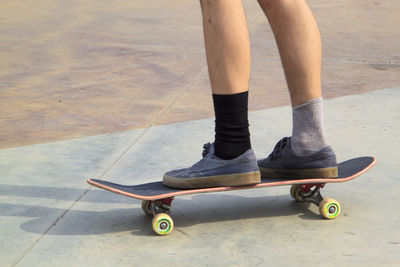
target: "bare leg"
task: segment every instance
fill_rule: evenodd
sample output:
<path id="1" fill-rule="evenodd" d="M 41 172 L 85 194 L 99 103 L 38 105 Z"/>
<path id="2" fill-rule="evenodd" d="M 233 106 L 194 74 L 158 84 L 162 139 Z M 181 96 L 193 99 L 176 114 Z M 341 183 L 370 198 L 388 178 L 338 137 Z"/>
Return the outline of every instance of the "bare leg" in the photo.
<path id="1" fill-rule="evenodd" d="M 336 156 L 333 150 L 327 143 L 323 122 L 323 110 L 321 94 L 321 41 L 318 26 L 305 0 L 258 0 L 269 21 L 277 42 L 292 102 L 293 126 L 292 137 L 280 140 L 271 154 L 271 156 L 259 161 L 258 165 L 263 176 L 280 178 L 284 177 L 289 178 L 337 177 L 338 174 Z M 292 167 L 288 169 L 283 166 Z M 296 171 L 289 173 L 294 169 Z"/>
<path id="2" fill-rule="evenodd" d="M 250 44 L 247 24 L 244 11 L 241 0 L 200 0 L 203 17 L 203 27 L 208 67 L 212 91 L 215 94 L 234 94 L 248 91 L 250 72 Z"/>
<path id="3" fill-rule="evenodd" d="M 308 155 L 328 148 L 328 144 L 326 139 L 323 120 L 323 102 L 321 96 L 321 40 L 319 30 L 315 19 L 305 0 L 258 0 L 260 5 L 268 19 L 275 36 L 279 50 L 291 98 L 293 109 L 293 129 L 291 139 L 291 148 L 294 153 L 299 156 Z M 336 175 L 331 173 L 329 168 L 327 174 L 328 178 Z M 333 150 L 330 154 L 334 155 Z"/>
<path id="4" fill-rule="evenodd" d="M 321 40 L 318 27 L 314 17 L 305 0 L 258 0 L 261 7 L 268 18 L 270 24 L 275 36 L 280 53 L 283 66 L 290 93 L 292 105 L 297 106 L 315 98 L 321 97 Z"/>
<path id="5" fill-rule="evenodd" d="M 195 188 L 221 186 L 235 186 L 260 183 L 260 173 L 254 153 L 251 148 L 247 109 L 248 105 L 248 91 L 250 71 L 250 44 L 246 20 L 241 0 L 199 0 L 202 8 L 204 37 L 209 74 L 212 90 L 215 115 L 215 142 L 204 146 L 203 157 L 200 161 L 191 167 L 167 172 L 163 178 L 163 183 L 168 186 L 182 188 Z"/>

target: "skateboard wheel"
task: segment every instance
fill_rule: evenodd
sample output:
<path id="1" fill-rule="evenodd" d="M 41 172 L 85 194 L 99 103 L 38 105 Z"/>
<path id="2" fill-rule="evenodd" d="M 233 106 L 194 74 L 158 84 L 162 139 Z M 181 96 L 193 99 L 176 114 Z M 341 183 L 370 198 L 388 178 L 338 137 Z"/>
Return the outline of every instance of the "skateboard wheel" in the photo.
<path id="1" fill-rule="evenodd" d="M 303 202 L 305 201 L 301 194 L 301 185 L 292 185 L 290 189 L 290 194 L 295 201 L 299 202 Z"/>
<path id="2" fill-rule="evenodd" d="M 334 199 L 330 198 L 325 198 L 320 202 L 319 207 L 320 214 L 324 217 L 328 219 L 332 219 L 336 218 L 339 214 L 341 210 L 341 208 L 339 202 Z"/>
<path id="3" fill-rule="evenodd" d="M 167 235 L 172 232 L 174 225 L 172 218 L 167 214 L 165 213 L 158 213 L 153 219 L 152 224 L 154 232 L 159 235 Z"/>
<path id="4" fill-rule="evenodd" d="M 151 202 L 147 200 L 142 200 L 141 206 L 142 204 L 142 209 L 145 215 L 149 216 L 153 216 L 153 214 L 150 207 L 151 206 Z"/>

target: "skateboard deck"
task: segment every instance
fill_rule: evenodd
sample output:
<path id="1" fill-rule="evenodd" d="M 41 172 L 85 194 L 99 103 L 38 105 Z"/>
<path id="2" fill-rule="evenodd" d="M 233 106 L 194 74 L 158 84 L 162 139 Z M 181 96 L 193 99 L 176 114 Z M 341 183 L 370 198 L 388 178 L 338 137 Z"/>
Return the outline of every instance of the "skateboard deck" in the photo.
<path id="1" fill-rule="evenodd" d="M 342 162 L 338 164 L 338 178 L 290 179 L 280 179 L 262 178 L 261 183 L 250 185 L 231 187 L 219 187 L 195 189 L 176 189 L 165 186 L 160 182 L 153 182 L 135 185 L 123 185 L 96 179 L 88 179 L 87 182 L 91 185 L 115 193 L 129 197 L 142 200 L 142 207 L 145 214 L 154 216 L 153 223 L 153 229 L 157 234 L 164 235 L 168 234 L 172 231 L 173 223 L 172 219 L 168 215 L 172 201 L 175 196 L 226 191 L 240 190 L 287 185 L 292 185 L 290 192 L 291 196 L 297 201 L 302 202 L 310 202 L 315 204 L 320 207 L 320 213 L 326 218 L 331 219 L 336 218 L 340 211 L 340 205 L 336 200 L 328 198 L 324 199 L 320 193 L 320 189 L 324 187 L 326 183 L 342 183 L 356 178 L 370 169 L 376 162 L 375 157 L 359 157 Z"/>

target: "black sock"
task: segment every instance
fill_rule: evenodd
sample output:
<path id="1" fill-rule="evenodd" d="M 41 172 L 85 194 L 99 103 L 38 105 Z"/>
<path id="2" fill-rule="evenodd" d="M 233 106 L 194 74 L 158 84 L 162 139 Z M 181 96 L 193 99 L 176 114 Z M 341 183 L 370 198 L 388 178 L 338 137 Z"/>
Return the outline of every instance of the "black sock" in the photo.
<path id="1" fill-rule="evenodd" d="M 215 155 L 222 159 L 232 159 L 238 157 L 251 148 L 248 118 L 247 111 L 248 113 L 248 92 L 241 93 L 228 95 L 219 95 L 213 94 L 213 98 L 215 114 L 215 141 L 214 145 L 215 149 Z"/>

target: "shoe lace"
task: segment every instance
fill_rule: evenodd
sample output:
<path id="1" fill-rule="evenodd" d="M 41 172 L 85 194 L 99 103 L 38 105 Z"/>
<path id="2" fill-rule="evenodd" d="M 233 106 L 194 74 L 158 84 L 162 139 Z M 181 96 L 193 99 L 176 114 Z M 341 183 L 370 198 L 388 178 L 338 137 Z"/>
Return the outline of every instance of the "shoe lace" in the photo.
<path id="1" fill-rule="evenodd" d="M 211 145 L 210 143 L 207 143 L 203 145 L 203 149 L 202 154 L 203 159 L 202 159 L 193 165 L 192 166 L 191 168 L 196 168 L 203 160 L 210 151 Z"/>
<path id="2" fill-rule="evenodd" d="M 272 152 L 269 156 L 271 160 L 273 160 L 280 157 L 282 154 L 283 148 L 287 146 L 288 142 L 288 137 L 285 137 L 279 141 L 275 146 Z"/>
<path id="3" fill-rule="evenodd" d="M 211 145 L 209 142 L 203 145 L 202 157 L 204 158 L 210 151 Z"/>

